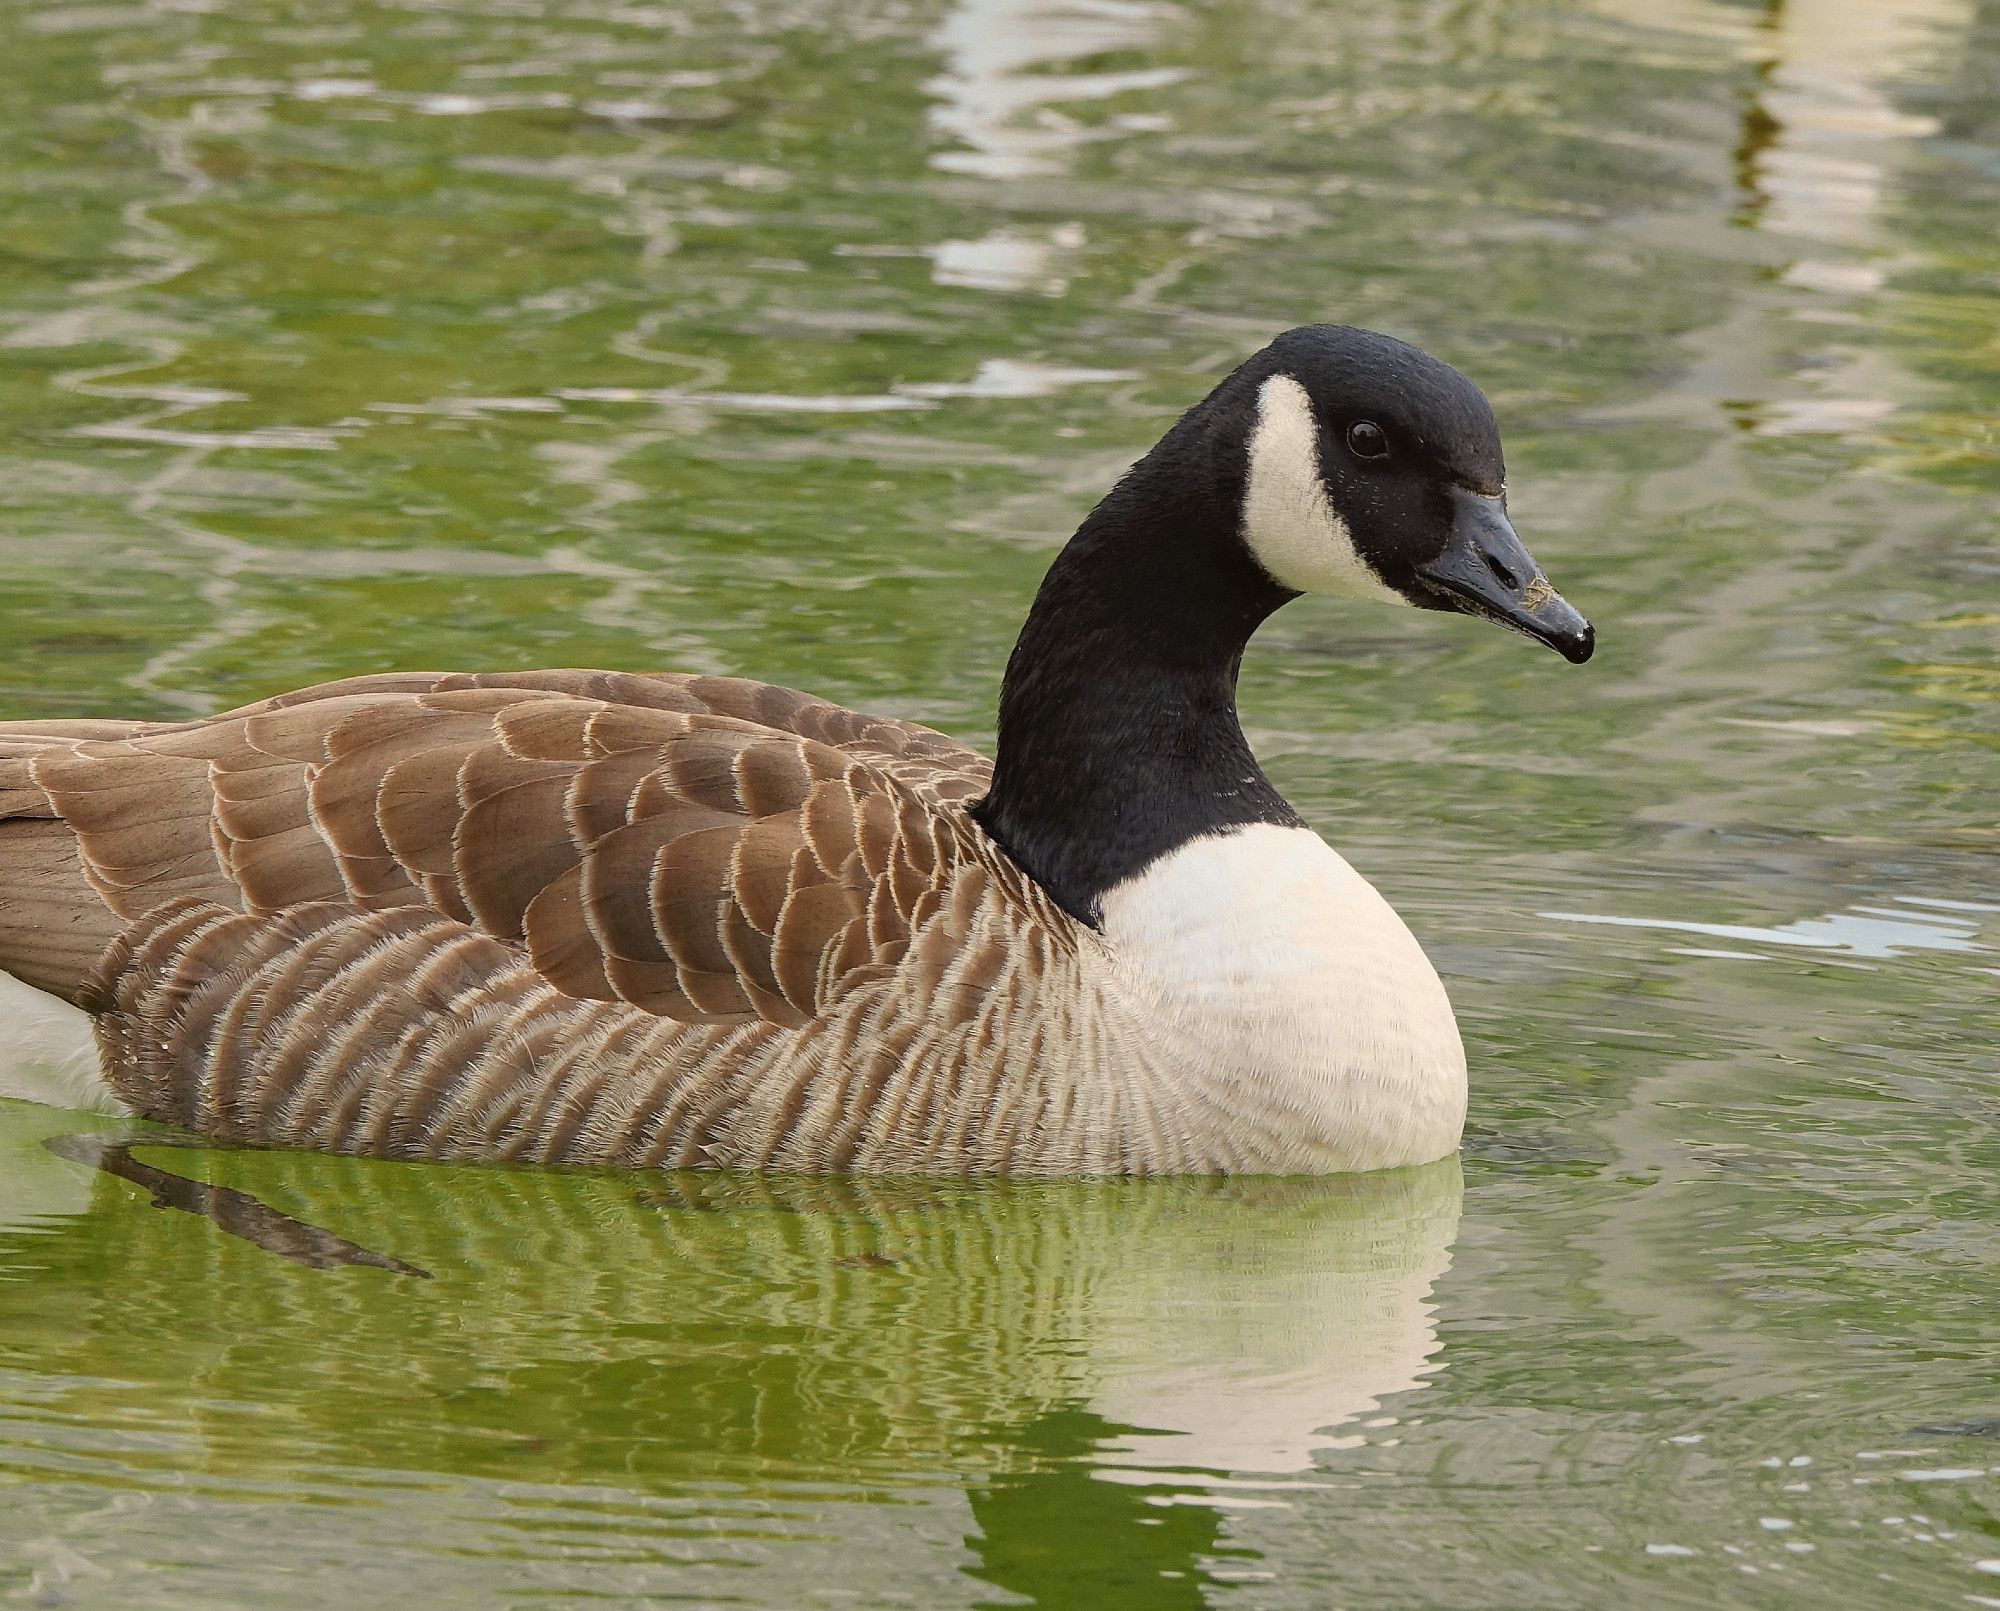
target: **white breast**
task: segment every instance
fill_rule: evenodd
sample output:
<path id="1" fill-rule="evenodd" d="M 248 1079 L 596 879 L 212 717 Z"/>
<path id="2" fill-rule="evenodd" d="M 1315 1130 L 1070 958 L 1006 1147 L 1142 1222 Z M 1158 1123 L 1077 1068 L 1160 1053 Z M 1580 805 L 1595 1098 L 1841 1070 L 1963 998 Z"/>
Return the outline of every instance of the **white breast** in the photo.
<path id="1" fill-rule="evenodd" d="M 1428 1161 L 1453 1151 L 1462 1131 L 1466 1096 L 1465 1057 L 1449 1002 L 1434 969 L 1401 919 L 1366 881 L 1310 830 L 1259 824 L 1191 841 L 1104 895 L 1101 908 L 1121 990 L 1149 1015 L 1145 1034 L 1165 1074 L 1184 1069 L 1192 1105 L 1232 1117 L 1259 1167 L 1280 1170 L 1376 1169 Z"/>

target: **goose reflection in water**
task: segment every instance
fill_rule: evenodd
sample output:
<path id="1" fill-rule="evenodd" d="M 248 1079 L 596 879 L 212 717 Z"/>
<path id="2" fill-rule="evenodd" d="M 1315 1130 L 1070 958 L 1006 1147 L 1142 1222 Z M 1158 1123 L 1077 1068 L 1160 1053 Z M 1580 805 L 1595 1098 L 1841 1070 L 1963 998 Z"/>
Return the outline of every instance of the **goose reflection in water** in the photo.
<path id="1" fill-rule="evenodd" d="M 800 1488 L 905 1505 L 869 1574 L 1072 1598 L 1088 1583 L 1090 1604 L 1194 1605 L 1243 1566 L 1227 1513 L 1314 1480 L 1315 1454 L 1439 1369 L 1431 1287 L 1449 1264 L 1463 1186 L 1458 1160 L 1375 1176 L 1145 1180 L 1041 1184 L 538 1172 L 530 1192 L 517 1171 L 162 1147 L 111 1125 L 78 1140 L 76 1115 L 0 1102 L 0 1267 L 35 1265 L 34 1283 L 0 1283 L 0 1328 L 18 1362 L 67 1379 L 48 1412 L 83 1445 L 173 1384 L 176 1400 L 201 1406 L 177 1441 L 119 1451 L 115 1479 L 270 1489 L 305 1480 L 365 1493 L 416 1474 L 461 1494 L 527 1474 L 572 1495 L 615 1533 L 652 1501 L 690 1506 L 727 1535 L 747 1493 L 783 1503 Z M 763 1511 L 752 1559 L 732 1561 L 797 1585 L 835 1568 L 851 1589 L 852 1547 L 830 1556 L 825 1509 L 795 1531 Z M 579 1518 L 515 1518 L 531 1553 Z M 683 1591 L 714 1567 L 713 1548 L 669 1573 Z M 321 1256 L 329 1245 L 364 1252 L 364 1262 Z"/>

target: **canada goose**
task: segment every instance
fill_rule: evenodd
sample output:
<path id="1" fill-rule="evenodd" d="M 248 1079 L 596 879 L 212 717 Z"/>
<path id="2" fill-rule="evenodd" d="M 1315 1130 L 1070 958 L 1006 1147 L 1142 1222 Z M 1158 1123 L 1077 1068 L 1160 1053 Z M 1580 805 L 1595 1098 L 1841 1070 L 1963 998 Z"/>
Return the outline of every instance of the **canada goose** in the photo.
<path id="1" fill-rule="evenodd" d="M 1466 1105 L 1465 1056 L 1440 979 L 1399 917 L 1292 809 L 1256 766 L 1234 708 L 1240 656 L 1258 623 L 1299 593 L 1325 592 L 1486 616 L 1584 661 L 1593 630 L 1551 587 L 1509 526 L 1498 429 L 1483 394 L 1456 370 L 1397 340 L 1347 327 L 1309 326 L 1279 336 L 1184 416 L 1092 511 L 1050 568 L 1006 669 L 994 764 L 939 733 L 754 681 L 585 671 L 359 676 L 185 724 L 93 721 L 0 723 L 0 969 L 87 1014 L 96 1041 L 56 1071 L 122 1109 L 224 1141 L 401 1157 L 948 1173 L 1331 1172 L 1424 1163 L 1455 1149 Z"/>

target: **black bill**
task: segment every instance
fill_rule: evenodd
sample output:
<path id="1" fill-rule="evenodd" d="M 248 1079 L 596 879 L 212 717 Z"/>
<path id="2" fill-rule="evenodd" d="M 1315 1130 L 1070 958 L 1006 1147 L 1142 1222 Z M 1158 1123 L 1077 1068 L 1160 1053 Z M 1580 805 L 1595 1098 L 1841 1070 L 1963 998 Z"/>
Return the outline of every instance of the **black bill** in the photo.
<path id="1" fill-rule="evenodd" d="M 1488 618 L 1544 643 L 1575 664 L 1589 660 L 1594 648 L 1594 631 L 1589 622 L 1554 589 L 1512 528 L 1501 501 L 1461 489 L 1454 491 L 1453 527 L 1443 552 L 1416 570 L 1422 583 L 1440 597 L 1440 606 Z"/>

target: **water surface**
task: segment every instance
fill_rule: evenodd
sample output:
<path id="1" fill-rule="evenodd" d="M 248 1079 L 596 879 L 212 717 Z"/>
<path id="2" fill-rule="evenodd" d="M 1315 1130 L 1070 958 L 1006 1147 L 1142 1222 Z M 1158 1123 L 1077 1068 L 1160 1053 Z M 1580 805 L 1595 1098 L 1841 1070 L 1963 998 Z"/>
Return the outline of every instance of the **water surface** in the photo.
<path id="1" fill-rule="evenodd" d="M 1244 717 L 1273 777 L 1408 917 L 1444 972 L 1466 1032 L 1475 1088 L 1464 1159 L 1384 1178 L 983 1187 L 533 1173 L 143 1148 L 114 1176 L 66 1136 L 130 1131 L 11 1103 L 0 1113 L 0 1598 L 72 1606 L 604 1605 L 1249 1607 L 2000 1606 L 2000 679 L 2000 447 L 2000 9 L 1989 0 L 1480 0 L 1367 7 L 1273 0 L 76 3 L 23 0 L 0 11 L 0 704 L 9 715 L 188 714 L 354 671 L 575 664 L 747 672 L 989 741 L 998 670 L 1044 565 L 1091 499 L 1222 371 L 1285 325 L 1329 316 L 1396 332 L 1461 364 L 1496 401 L 1522 534 L 1602 636 L 1581 670 L 1474 623 L 1309 600 L 1284 612 L 1252 650 Z"/>

